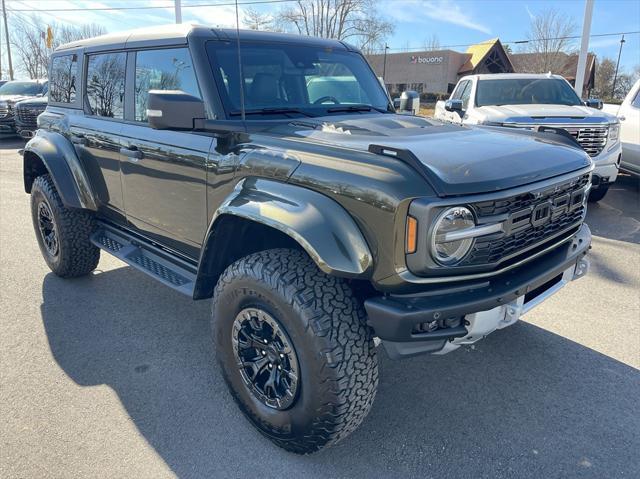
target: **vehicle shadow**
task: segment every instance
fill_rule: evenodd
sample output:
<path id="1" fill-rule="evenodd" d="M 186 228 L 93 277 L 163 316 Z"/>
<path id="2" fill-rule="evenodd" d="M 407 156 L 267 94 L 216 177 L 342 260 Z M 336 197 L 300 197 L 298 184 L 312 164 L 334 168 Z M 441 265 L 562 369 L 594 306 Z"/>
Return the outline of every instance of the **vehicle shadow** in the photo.
<path id="1" fill-rule="evenodd" d="M 597 203 L 589 203 L 586 221 L 594 235 L 616 240 L 640 244 L 640 177 L 621 173 L 614 184 L 610 188 L 604 199 Z"/>
<path id="2" fill-rule="evenodd" d="M 313 456 L 297 456 L 278 449 L 251 428 L 234 405 L 216 368 L 209 324 L 209 302 L 196 303 L 126 267 L 75 280 L 62 280 L 49 273 L 43 283 L 42 320 L 53 356 L 63 371 L 80 386 L 108 385 L 118 394 L 120 401 L 141 434 L 178 477 L 505 477 L 638 477 L 637 452 L 640 448 L 640 417 L 637 413 L 637 400 L 640 395 L 640 374 L 633 368 L 545 330 L 522 323 L 495 334 L 471 348 L 460 350 L 443 357 L 427 356 L 392 363 L 381 350 L 381 384 L 372 413 L 358 431 L 338 445 Z"/>

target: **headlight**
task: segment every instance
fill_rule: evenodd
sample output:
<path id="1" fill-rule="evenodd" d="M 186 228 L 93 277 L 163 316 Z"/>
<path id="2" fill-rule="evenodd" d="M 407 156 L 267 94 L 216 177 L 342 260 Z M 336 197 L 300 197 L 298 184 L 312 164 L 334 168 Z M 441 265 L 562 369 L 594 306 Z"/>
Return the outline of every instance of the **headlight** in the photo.
<path id="1" fill-rule="evenodd" d="M 611 124 L 609 127 L 609 139 L 611 142 L 615 142 L 618 140 L 619 136 L 620 124 L 618 123 L 614 123 L 616 124 Z"/>
<path id="2" fill-rule="evenodd" d="M 452 207 L 442 212 L 438 217 L 433 227 L 431 239 L 431 254 L 434 260 L 442 265 L 449 266 L 461 261 L 470 249 L 473 243 L 473 238 L 468 238 L 456 239 L 455 233 L 464 230 L 475 227 L 475 223 L 473 215 L 471 211 L 464 207 Z"/>

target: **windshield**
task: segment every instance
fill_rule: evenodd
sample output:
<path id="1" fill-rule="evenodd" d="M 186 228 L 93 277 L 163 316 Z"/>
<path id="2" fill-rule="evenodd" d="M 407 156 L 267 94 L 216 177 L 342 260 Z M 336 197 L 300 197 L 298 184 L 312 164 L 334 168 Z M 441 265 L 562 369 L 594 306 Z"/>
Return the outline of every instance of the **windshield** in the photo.
<path id="1" fill-rule="evenodd" d="M 0 87 L 0 95 L 16 95 L 35 96 L 44 92 L 45 88 L 43 83 L 29 82 L 11 81 L 6 83 Z"/>
<path id="2" fill-rule="evenodd" d="M 380 83 L 361 54 L 344 50 L 317 46 L 279 43 L 242 42 L 241 47 L 245 112 L 253 117 L 270 115 L 301 116 L 320 116 L 335 113 L 361 112 L 374 110 L 388 111 L 389 101 Z M 235 42 L 210 42 L 207 47 L 214 74 L 227 113 L 231 118 L 240 115 L 241 104 L 237 46 Z"/>
<path id="3" fill-rule="evenodd" d="M 477 85 L 476 102 L 477 107 L 489 105 L 544 104 L 569 105 L 582 105 L 581 101 L 573 89 L 565 80 L 554 78 L 531 78 L 527 79 L 511 79 L 479 80 Z"/>

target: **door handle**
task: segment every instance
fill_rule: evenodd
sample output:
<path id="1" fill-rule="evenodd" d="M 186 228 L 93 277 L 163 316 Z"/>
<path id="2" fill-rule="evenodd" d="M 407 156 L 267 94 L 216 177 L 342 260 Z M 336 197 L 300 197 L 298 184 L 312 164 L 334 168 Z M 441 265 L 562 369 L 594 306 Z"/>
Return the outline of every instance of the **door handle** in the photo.
<path id="1" fill-rule="evenodd" d="M 143 154 L 142 151 L 138 150 L 138 148 L 134 146 L 129 146 L 131 147 L 124 147 L 120 148 L 120 154 L 121 154 L 127 157 L 130 161 L 134 161 L 134 162 L 143 158 Z"/>

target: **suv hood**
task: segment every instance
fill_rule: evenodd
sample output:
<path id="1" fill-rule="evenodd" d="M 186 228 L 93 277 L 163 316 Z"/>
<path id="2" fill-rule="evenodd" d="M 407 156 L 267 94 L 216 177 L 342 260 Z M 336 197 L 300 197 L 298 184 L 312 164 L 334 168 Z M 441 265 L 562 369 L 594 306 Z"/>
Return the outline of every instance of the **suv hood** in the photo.
<path id="1" fill-rule="evenodd" d="M 346 148 L 370 151 L 386 147 L 395 150 L 398 161 L 406 161 L 405 156 L 409 156 L 413 167 L 420 170 L 439 196 L 462 195 L 491 192 L 520 186 L 585 168 L 591 164 L 590 158 L 582 149 L 565 145 L 553 139 L 556 135 L 540 135 L 525 131 L 482 127 L 458 126 L 412 116 L 385 114 L 366 114 L 325 117 L 290 123 L 288 127 L 296 129 L 287 133 L 313 141 Z"/>
<path id="2" fill-rule="evenodd" d="M 485 106 L 474 108 L 474 115 L 485 121 L 502 122 L 526 122 L 545 123 L 554 122 L 571 123 L 598 122 L 602 123 L 615 122 L 616 120 L 615 116 L 600 110 L 578 105 L 574 106 L 562 105 L 530 104 L 520 105 Z"/>
<path id="3" fill-rule="evenodd" d="M 0 95 L 0 101 L 5 101 L 10 104 L 15 104 L 16 102 L 28 99 L 34 98 L 36 97 L 25 95 Z"/>

